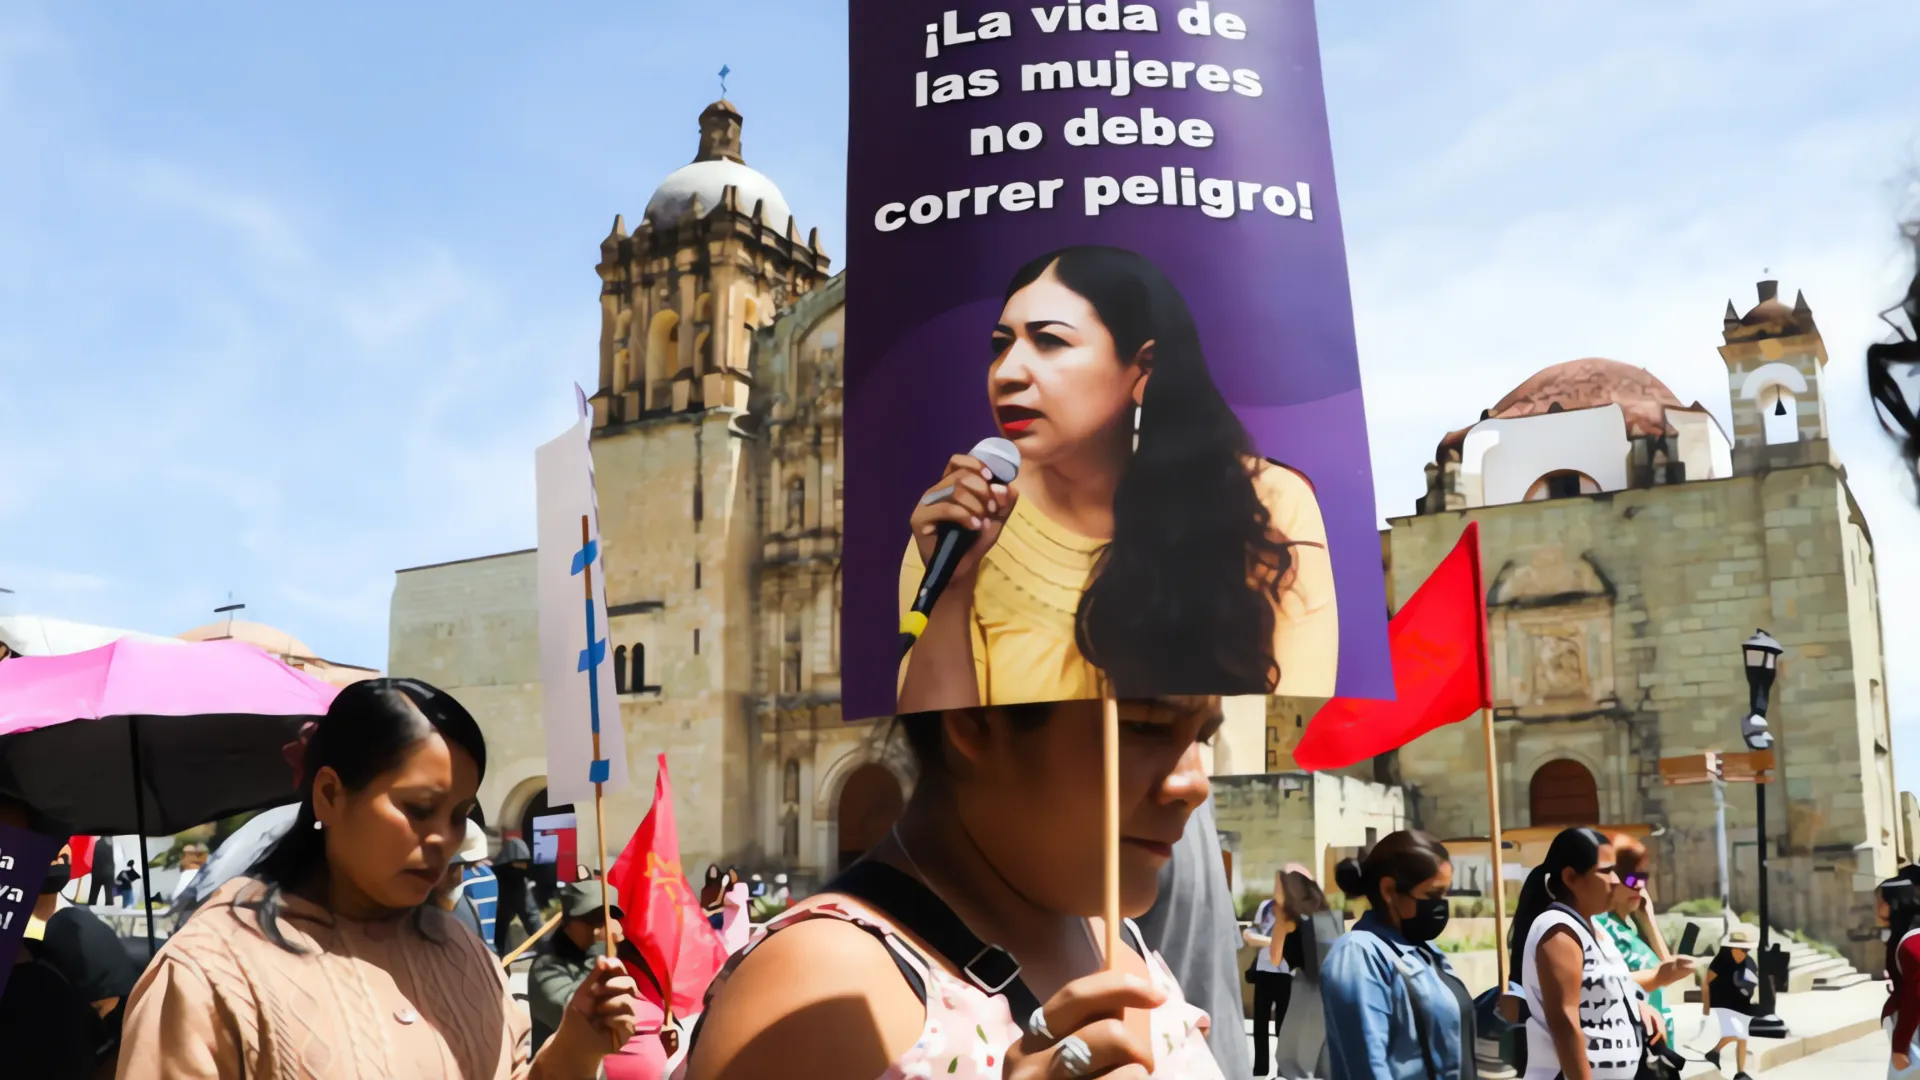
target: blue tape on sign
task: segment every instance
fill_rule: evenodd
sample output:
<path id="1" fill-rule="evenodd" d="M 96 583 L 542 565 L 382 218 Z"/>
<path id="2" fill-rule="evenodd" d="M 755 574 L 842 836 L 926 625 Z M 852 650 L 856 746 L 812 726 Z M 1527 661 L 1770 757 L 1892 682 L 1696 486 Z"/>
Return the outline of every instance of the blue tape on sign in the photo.
<path id="1" fill-rule="evenodd" d="M 574 557 L 570 573 L 574 575 L 581 574 L 595 559 L 597 552 L 597 542 L 590 540 Z"/>
<path id="2" fill-rule="evenodd" d="M 600 759 L 592 762 L 590 768 L 590 781 L 596 784 L 603 784 L 607 782 L 610 776 L 610 761 L 606 759 Z"/>
<path id="3" fill-rule="evenodd" d="M 594 669 L 604 662 L 607 643 L 605 639 L 601 639 L 580 652 L 577 672 L 586 672 Z"/>

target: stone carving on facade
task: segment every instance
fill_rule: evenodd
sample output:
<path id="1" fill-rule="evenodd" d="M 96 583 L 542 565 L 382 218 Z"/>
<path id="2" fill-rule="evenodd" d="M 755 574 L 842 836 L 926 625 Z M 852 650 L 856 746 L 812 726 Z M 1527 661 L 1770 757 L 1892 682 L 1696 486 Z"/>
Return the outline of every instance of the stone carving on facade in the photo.
<path id="1" fill-rule="evenodd" d="M 1584 635 L 1572 630 L 1546 633 L 1534 639 L 1533 683 L 1538 696 L 1550 699 L 1572 699 L 1591 700 L 1591 692 L 1586 673 Z"/>
<path id="2" fill-rule="evenodd" d="M 1612 659 L 1613 586 L 1589 555 L 1571 555 L 1557 545 L 1545 545 L 1500 568 L 1489 594 L 1490 642 L 1496 709 L 1504 715 L 1528 719 L 1574 718 L 1605 712 L 1616 706 Z"/>

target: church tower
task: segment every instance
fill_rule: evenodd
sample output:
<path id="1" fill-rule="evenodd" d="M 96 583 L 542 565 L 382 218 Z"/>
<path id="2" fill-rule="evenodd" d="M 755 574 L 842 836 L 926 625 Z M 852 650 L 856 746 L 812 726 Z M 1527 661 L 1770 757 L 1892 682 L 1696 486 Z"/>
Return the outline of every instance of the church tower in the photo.
<path id="1" fill-rule="evenodd" d="M 594 398 L 595 431 L 661 413 L 716 408 L 744 410 L 752 381 L 748 363 L 753 331 L 770 324 L 776 312 L 826 280 L 828 261 L 815 228 L 804 240 L 782 194 L 770 179 L 745 164 L 742 149 L 742 115 L 724 98 L 708 106 L 700 115 L 698 151 L 694 161 L 669 175 L 650 199 L 642 221 L 630 237 L 620 216 L 601 246 L 602 316 L 599 391 Z"/>
<path id="2" fill-rule="evenodd" d="M 1719 350 L 1727 369 L 1734 427 L 1733 435 L 1735 472 L 1742 475 L 1796 465 L 1831 461 L 1823 386 L 1827 352 L 1803 292 L 1790 308 L 1778 298 L 1778 281 L 1759 281 L 1757 305 L 1741 316 L 1729 300 L 1723 320 L 1723 345 Z"/>
<path id="3" fill-rule="evenodd" d="M 700 113 L 697 157 L 661 182 L 631 235 L 620 217 L 600 246 L 601 318 L 598 389 L 591 399 L 592 448 L 605 557 L 609 643 L 635 787 L 609 800 L 608 819 L 637 822 L 651 801 L 651 754 L 666 751 L 674 785 L 682 850 L 689 864 L 743 853 L 760 837 L 751 767 L 755 742 L 755 568 L 759 544 L 751 404 L 754 338 L 779 312 L 826 281 L 828 261 L 815 230 L 804 238 L 778 186 L 743 160 L 741 112 L 722 99 Z"/>

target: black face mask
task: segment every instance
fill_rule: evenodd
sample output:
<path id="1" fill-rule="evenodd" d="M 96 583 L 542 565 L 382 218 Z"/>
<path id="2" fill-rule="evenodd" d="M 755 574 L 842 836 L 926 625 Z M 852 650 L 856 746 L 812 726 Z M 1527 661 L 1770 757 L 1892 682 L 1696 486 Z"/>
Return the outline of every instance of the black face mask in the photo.
<path id="1" fill-rule="evenodd" d="M 1415 910 L 1413 915 L 1402 920 L 1400 930 L 1403 936 L 1415 944 L 1425 943 L 1438 938 L 1448 925 L 1450 917 L 1450 907 L 1446 896 L 1415 901 Z"/>
<path id="2" fill-rule="evenodd" d="M 71 881 L 72 863 L 63 861 L 54 863 L 49 866 L 40 888 L 40 896 L 55 895 Z"/>

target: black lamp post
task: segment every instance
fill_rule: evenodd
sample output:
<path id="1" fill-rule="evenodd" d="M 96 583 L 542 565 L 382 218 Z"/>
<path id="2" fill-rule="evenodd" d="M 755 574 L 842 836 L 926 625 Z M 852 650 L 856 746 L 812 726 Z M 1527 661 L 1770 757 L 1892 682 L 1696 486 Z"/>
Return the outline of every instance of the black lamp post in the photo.
<path id="1" fill-rule="evenodd" d="M 1785 1038 L 1788 1033 L 1786 1025 L 1775 1013 L 1775 987 L 1769 968 L 1770 929 L 1769 896 L 1769 838 L 1766 813 L 1766 777 L 1755 777 L 1757 819 L 1759 950 L 1756 967 L 1760 970 L 1758 1014 L 1751 1022 L 1750 1034 L 1763 1038 Z M 1743 644 L 1743 660 L 1750 691 L 1750 713 L 1742 723 L 1742 737 L 1751 751 L 1771 750 L 1774 742 L 1766 718 L 1782 646 L 1763 630 L 1758 631 Z"/>

